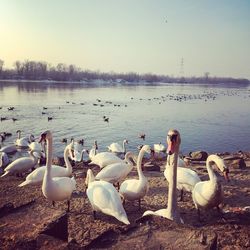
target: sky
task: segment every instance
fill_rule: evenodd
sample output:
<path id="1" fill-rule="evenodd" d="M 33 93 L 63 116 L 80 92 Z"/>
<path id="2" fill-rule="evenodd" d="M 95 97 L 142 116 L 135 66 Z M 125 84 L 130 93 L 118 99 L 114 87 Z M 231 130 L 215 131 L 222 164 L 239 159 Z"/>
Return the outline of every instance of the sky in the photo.
<path id="1" fill-rule="evenodd" d="M 96 70 L 103 72 L 124 72 L 151 73 L 175 76 L 200 76 L 207 72 L 212 76 L 244 78 L 250 79 L 250 0 L 244 0 L 136 0 L 30 0 L 0 0 L 0 57 L 4 62 L 4 68 L 12 68 L 16 60 L 22 61 L 26 60 L 45 61 L 55 66 L 59 63 L 73 64 L 83 69 Z"/>

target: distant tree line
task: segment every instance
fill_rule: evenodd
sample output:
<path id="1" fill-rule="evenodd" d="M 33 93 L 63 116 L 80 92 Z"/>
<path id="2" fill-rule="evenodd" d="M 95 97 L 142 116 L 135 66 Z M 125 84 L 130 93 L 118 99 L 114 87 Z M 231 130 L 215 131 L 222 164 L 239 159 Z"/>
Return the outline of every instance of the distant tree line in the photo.
<path id="1" fill-rule="evenodd" d="M 4 69 L 4 61 L 0 59 L 0 79 L 13 80 L 41 80 L 64 81 L 71 81 L 78 82 L 83 81 L 88 82 L 92 82 L 96 80 L 101 80 L 106 81 L 112 83 L 116 83 L 118 82 L 122 84 L 127 82 L 131 83 L 135 83 L 144 82 L 153 84 L 154 83 L 177 83 L 175 82 L 184 83 L 231 83 L 250 84 L 250 81 L 247 79 L 238 79 L 227 77 L 213 77 L 209 76 L 209 72 L 205 72 L 204 76 L 196 77 L 176 77 L 165 75 L 158 75 L 150 73 L 144 74 L 139 74 L 134 72 L 122 73 L 117 73 L 111 72 L 107 73 L 96 71 L 87 70 L 83 70 L 76 66 L 71 64 L 67 65 L 63 63 L 59 63 L 55 66 L 43 61 L 33 61 L 29 60 L 21 61 L 15 61 L 13 69 Z"/>

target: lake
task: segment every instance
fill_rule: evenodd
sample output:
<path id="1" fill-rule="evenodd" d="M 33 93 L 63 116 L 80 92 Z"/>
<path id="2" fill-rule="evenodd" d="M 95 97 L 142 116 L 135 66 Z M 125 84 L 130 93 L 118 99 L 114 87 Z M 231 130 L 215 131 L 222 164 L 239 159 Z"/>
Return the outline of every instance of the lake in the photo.
<path id="1" fill-rule="evenodd" d="M 180 131 L 182 140 L 181 147 L 181 152 L 185 154 L 191 151 L 204 150 L 211 153 L 218 152 L 245 150 L 250 150 L 250 86 L 233 86 L 227 87 L 222 85 L 214 86 L 209 85 L 173 84 L 154 86 L 117 86 L 93 87 L 80 84 L 40 82 L 33 83 L 27 82 L 0 82 L 0 116 L 8 119 L 0 122 L 0 131 L 12 132 L 12 136 L 7 138 L 2 145 L 10 145 L 16 138 L 16 131 L 20 129 L 23 136 L 33 134 L 38 138 L 42 131 L 49 129 L 53 132 L 54 140 L 54 154 L 62 156 L 65 144 L 60 141 L 65 138 L 85 139 L 85 148 L 90 148 L 94 140 L 98 141 L 99 151 L 106 151 L 108 145 L 115 141 L 121 143 L 125 138 L 129 140 L 128 149 L 137 152 L 137 145 L 144 144 L 165 143 L 167 133 L 170 128 L 175 128 Z M 146 137 L 144 142 L 138 135 L 145 132 Z M 104 121 L 103 116 L 109 117 L 109 122 Z M 7 110 L 11 106 L 15 107 L 13 111 Z M 49 122 L 48 117 L 53 117 Z M 15 123 L 11 118 L 16 118 Z"/>

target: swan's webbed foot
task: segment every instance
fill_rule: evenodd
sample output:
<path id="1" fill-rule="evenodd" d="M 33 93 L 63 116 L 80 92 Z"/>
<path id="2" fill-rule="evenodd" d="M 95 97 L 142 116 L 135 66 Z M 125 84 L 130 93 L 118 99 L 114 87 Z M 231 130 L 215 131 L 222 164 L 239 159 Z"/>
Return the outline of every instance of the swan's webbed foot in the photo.
<path id="1" fill-rule="evenodd" d="M 55 201 L 52 201 L 52 206 L 55 207 Z"/>
<path id="2" fill-rule="evenodd" d="M 198 207 L 197 209 L 197 214 L 199 223 L 200 222 L 202 222 L 200 214 L 200 211 Z"/>

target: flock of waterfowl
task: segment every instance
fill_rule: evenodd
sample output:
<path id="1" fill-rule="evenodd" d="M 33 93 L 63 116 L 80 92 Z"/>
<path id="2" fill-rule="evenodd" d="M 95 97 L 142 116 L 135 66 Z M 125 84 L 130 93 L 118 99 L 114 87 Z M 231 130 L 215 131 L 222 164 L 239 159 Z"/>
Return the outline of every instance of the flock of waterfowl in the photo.
<path id="1" fill-rule="evenodd" d="M 223 160 L 218 155 L 210 155 L 206 162 L 207 171 L 209 176 L 209 181 L 202 181 L 196 172 L 188 168 L 186 164 L 179 156 L 179 149 L 181 141 L 180 133 L 176 130 L 169 130 L 167 137 L 167 150 L 163 144 L 155 144 L 152 148 L 148 145 L 142 145 L 138 155 L 132 152 L 126 152 L 126 144 L 129 142 L 125 139 L 122 144 L 117 143 L 113 143 L 108 146 L 108 152 L 98 152 L 98 146 L 96 140 L 91 150 L 83 149 L 84 142 L 72 140 L 65 148 L 64 153 L 65 167 L 52 164 L 53 146 L 53 137 L 51 131 L 48 130 L 41 134 L 40 140 L 36 141 L 33 135 L 21 137 L 21 132 L 17 131 L 18 137 L 14 145 L 7 146 L 0 149 L 0 166 L 2 166 L 4 172 L 1 176 L 2 179 L 11 174 L 15 174 L 22 175 L 30 172 L 26 177 L 25 181 L 19 184 L 20 188 L 30 185 L 41 185 L 42 192 L 45 197 L 54 204 L 57 201 L 67 201 L 68 205 L 68 212 L 70 209 L 70 201 L 72 193 L 76 191 L 76 181 L 73 176 L 71 160 L 78 161 L 82 161 L 84 154 L 87 154 L 90 162 L 90 166 L 94 164 L 99 166 L 100 170 L 95 177 L 90 167 L 88 170 L 85 181 L 86 187 L 86 193 L 93 210 L 94 214 L 98 211 L 114 217 L 125 224 L 130 223 L 125 210 L 123 206 L 125 201 L 139 201 L 139 209 L 141 200 L 145 197 L 150 188 L 148 180 L 143 171 L 143 158 L 146 153 L 151 154 L 157 152 L 167 152 L 167 160 L 165 168 L 164 175 L 168 183 L 168 206 L 157 211 L 148 211 L 144 212 L 143 216 L 150 214 L 167 218 L 175 221 L 179 223 L 183 221 L 180 216 L 177 199 L 177 189 L 181 191 L 181 200 L 184 191 L 191 192 L 195 207 L 200 217 L 200 209 L 218 208 L 223 199 L 223 189 L 221 184 L 217 178 L 211 163 L 215 163 L 218 168 L 228 181 L 228 169 Z M 10 163 L 8 155 L 15 152 L 20 147 L 30 148 L 30 156 L 19 158 Z M 138 178 L 126 179 L 128 175 L 135 166 L 137 168 Z M 45 166 L 38 166 L 38 161 L 43 158 L 47 158 Z"/>

